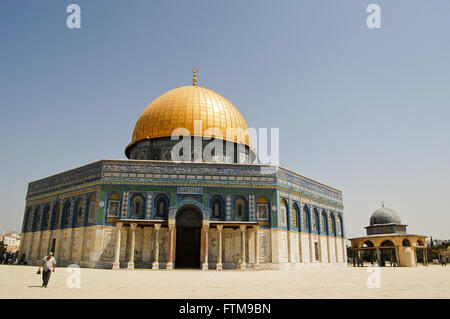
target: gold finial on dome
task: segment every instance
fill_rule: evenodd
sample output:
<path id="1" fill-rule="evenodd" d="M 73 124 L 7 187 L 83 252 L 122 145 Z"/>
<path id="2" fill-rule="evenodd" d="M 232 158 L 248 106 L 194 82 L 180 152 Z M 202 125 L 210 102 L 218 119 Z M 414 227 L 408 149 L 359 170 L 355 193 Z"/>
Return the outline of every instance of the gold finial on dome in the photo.
<path id="1" fill-rule="evenodd" d="M 193 74 L 193 86 L 197 86 L 197 77 L 196 75 L 198 71 L 198 68 L 193 68 L 192 73 L 193 71 L 194 76 Z"/>

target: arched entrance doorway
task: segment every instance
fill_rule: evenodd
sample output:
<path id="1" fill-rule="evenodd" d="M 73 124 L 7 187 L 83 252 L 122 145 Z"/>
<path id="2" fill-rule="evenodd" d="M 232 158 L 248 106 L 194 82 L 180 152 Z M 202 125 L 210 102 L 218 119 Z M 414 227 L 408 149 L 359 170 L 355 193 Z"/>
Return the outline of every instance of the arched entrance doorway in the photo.
<path id="1" fill-rule="evenodd" d="M 362 248 L 362 262 L 366 261 L 371 263 L 372 266 L 375 263 L 373 262 L 377 262 L 377 257 L 376 250 L 375 250 L 373 242 L 369 240 L 367 240 L 363 243 Z"/>
<path id="2" fill-rule="evenodd" d="M 176 221 L 176 245 L 175 268 L 200 268 L 200 255 L 202 216 L 201 212 L 195 207 L 190 206 L 182 208 L 177 214 Z"/>
<path id="3" fill-rule="evenodd" d="M 381 266 L 386 266 L 386 262 L 390 261 L 389 262 L 389 266 L 393 266 L 394 262 L 398 267 L 398 261 L 396 252 L 395 247 L 392 241 L 388 240 L 386 240 L 381 243 L 380 247 L 381 251 Z"/>

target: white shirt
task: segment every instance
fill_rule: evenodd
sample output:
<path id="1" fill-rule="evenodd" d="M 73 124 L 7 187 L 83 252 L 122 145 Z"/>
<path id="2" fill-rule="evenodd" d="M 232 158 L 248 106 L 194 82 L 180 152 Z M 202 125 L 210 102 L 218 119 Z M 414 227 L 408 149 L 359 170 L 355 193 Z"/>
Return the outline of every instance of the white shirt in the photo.
<path id="1" fill-rule="evenodd" d="M 54 264 L 55 265 L 56 265 L 56 261 L 54 257 L 52 255 L 49 259 L 47 255 L 43 260 L 43 268 L 44 270 L 48 270 L 52 268 Z"/>

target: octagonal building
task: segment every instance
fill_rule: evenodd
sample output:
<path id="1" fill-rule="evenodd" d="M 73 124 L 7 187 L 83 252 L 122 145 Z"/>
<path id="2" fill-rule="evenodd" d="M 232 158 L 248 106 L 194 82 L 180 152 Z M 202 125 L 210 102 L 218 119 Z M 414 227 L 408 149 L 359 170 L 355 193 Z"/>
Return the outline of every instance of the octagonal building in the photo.
<path id="1" fill-rule="evenodd" d="M 83 267 L 118 269 L 150 268 L 155 269 L 194 268 L 221 270 L 226 269 L 279 269 L 298 268 L 308 265 L 346 266 L 342 192 L 338 190 L 278 166 L 257 164 L 257 153 L 252 146 L 246 121 L 236 107 L 219 93 L 197 85 L 195 74 L 193 85 L 173 89 L 156 98 L 143 112 L 137 121 L 131 141 L 125 148 L 126 160 L 102 160 L 29 183 L 23 222 L 20 256 L 24 255 L 28 264 L 38 265 L 42 257 L 52 250 L 59 266 L 77 264 Z"/>

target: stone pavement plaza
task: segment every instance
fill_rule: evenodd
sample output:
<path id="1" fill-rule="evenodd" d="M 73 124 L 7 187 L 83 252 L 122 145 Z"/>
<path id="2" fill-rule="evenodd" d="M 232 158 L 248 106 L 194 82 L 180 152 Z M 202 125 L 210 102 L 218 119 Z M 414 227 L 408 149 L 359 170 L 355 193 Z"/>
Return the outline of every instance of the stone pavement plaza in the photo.
<path id="1" fill-rule="evenodd" d="M 0 298 L 201 298 L 450 298 L 450 268 L 434 265 L 427 267 L 395 268 L 386 267 L 380 268 L 381 288 L 368 288 L 366 283 L 368 276 L 373 275 L 364 268 L 315 268 L 281 271 L 269 270 L 247 271 L 225 271 L 177 270 L 173 271 L 123 270 L 116 271 L 97 269 L 81 268 L 81 288 L 68 288 L 66 282 L 71 273 L 67 272 L 67 268 L 57 268 L 50 281 L 49 288 L 41 288 L 41 276 L 36 274 L 37 266 L 20 266 L 0 265 Z"/>

